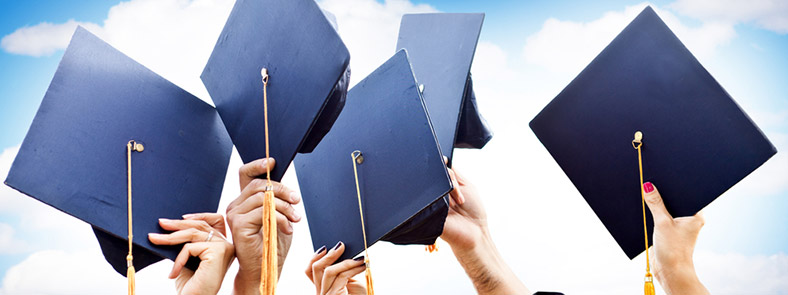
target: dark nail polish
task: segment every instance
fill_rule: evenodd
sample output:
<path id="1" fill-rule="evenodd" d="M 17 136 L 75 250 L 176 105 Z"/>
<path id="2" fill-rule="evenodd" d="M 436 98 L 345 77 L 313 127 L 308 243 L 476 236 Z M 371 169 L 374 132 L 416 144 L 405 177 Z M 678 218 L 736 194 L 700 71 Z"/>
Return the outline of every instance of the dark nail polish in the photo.
<path id="1" fill-rule="evenodd" d="M 326 246 L 324 245 L 318 249 L 315 253 L 315 254 L 319 254 L 326 250 Z"/>
<path id="2" fill-rule="evenodd" d="M 337 250 L 343 243 L 341 241 L 337 243 L 333 248 L 333 250 Z"/>
<path id="3" fill-rule="evenodd" d="M 365 260 L 365 256 L 360 256 L 356 258 L 353 259 L 356 261 L 363 261 Z"/>
<path id="4" fill-rule="evenodd" d="M 654 191 L 654 187 L 652 183 L 651 182 L 647 182 L 643 184 L 643 188 L 645 193 L 650 193 Z"/>

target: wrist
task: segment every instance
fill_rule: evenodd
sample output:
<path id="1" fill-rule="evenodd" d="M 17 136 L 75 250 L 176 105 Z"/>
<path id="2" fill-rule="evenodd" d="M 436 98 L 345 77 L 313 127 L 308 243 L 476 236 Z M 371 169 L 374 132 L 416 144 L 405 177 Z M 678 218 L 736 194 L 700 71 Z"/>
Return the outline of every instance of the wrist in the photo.
<path id="1" fill-rule="evenodd" d="M 478 294 L 530 294 L 530 292 L 514 274 L 500 255 L 492 239 L 486 226 L 480 226 L 480 233 L 468 247 L 457 248 L 451 247 L 458 261 L 471 279 Z"/>
<path id="2" fill-rule="evenodd" d="M 688 294 L 692 295 L 699 294 L 709 294 L 708 290 L 705 287 L 700 281 L 695 271 L 693 263 L 691 261 L 682 263 L 669 267 L 661 269 L 653 274 L 668 295 L 673 294 Z"/>
<path id="3" fill-rule="evenodd" d="M 233 295 L 255 295 L 259 294 L 260 277 L 257 271 L 258 275 L 254 275 L 254 272 L 245 270 L 239 266 L 238 274 L 237 272 L 234 283 Z"/>

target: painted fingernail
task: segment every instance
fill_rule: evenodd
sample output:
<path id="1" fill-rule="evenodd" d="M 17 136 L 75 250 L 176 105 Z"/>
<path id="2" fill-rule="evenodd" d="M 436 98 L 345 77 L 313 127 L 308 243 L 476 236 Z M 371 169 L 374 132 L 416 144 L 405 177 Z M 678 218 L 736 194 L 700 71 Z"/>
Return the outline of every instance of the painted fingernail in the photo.
<path id="1" fill-rule="evenodd" d="M 652 183 L 651 182 L 647 182 L 643 184 L 643 188 L 645 193 L 650 193 L 654 191 L 654 187 Z"/>
<path id="2" fill-rule="evenodd" d="M 343 243 L 340 241 L 333 247 L 333 250 L 337 250 Z"/>
<path id="3" fill-rule="evenodd" d="M 365 256 L 360 256 L 356 258 L 353 259 L 356 261 L 363 261 L 365 260 Z"/>
<path id="4" fill-rule="evenodd" d="M 315 253 L 316 255 L 319 254 L 320 254 L 326 250 L 326 246 L 324 245 L 320 247 Z"/>

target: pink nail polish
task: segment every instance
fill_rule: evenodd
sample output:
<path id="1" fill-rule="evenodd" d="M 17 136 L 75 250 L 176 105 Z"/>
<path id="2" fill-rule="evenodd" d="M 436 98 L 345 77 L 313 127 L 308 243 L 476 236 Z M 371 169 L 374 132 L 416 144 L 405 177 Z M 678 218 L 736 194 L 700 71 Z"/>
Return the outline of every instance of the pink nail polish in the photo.
<path id="1" fill-rule="evenodd" d="M 645 193 L 650 193 L 654 191 L 654 187 L 652 183 L 651 182 L 647 182 L 643 184 L 643 188 Z"/>

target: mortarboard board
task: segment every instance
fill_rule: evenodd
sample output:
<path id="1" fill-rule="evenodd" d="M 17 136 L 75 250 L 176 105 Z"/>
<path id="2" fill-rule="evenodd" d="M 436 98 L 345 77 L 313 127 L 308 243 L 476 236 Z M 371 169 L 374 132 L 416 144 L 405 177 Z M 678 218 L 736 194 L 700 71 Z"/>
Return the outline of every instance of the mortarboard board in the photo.
<path id="1" fill-rule="evenodd" d="M 482 148 L 492 137 L 492 133 L 478 110 L 471 80 L 470 69 L 484 18 L 484 13 L 429 13 L 425 14 L 405 14 L 401 21 L 397 48 L 407 50 L 417 80 L 423 87 L 423 96 L 443 154 L 451 162 L 454 148 Z"/>
<path id="2" fill-rule="evenodd" d="M 15 189 L 92 225 L 107 261 L 121 274 L 126 274 L 128 222 L 127 215 L 127 143 L 131 140 L 144 144 L 144 152 L 132 156 L 133 170 L 133 202 L 134 266 L 139 269 L 164 258 L 175 259 L 181 246 L 158 246 L 148 242 L 147 233 L 163 233 L 158 223 L 158 218 L 179 218 L 186 213 L 213 212 L 217 209 L 229 161 L 232 145 L 215 109 L 131 59 L 79 26 L 64 55 L 9 173 L 5 183 Z"/>
<path id="3" fill-rule="evenodd" d="M 639 184 L 638 153 L 631 142 L 636 131 L 642 131 L 643 176 L 646 180 L 658 184 L 667 209 L 675 217 L 693 215 L 761 165 L 776 153 L 776 149 L 730 96 L 694 57 L 651 8 L 647 7 L 561 92 L 530 122 L 531 128 L 591 207 L 630 259 L 644 251 L 643 216 Z M 649 238 L 653 229 L 651 214 L 646 209 Z"/>
<path id="4" fill-rule="evenodd" d="M 330 15 L 324 14 L 313 0 L 237 0 L 201 77 L 244 163 L 265 157 L 263 89 L 261 78 L 261 69 L 266 68 L 270 78 L 267 85 L 270 144 L 270 154 L 278 163 L 271 172 L 271 179 L 280 180 L 297 152 L 310 152 L 330 128 L 343 108 L 349 81 L 349 53 L 329 19 Z"/>
<path id="5" fill-rule="evenodd" d="M 478 110 L 470 73 L 471 66 L 484 17 L 483 13 L 429 13 L 427 14 L 407 14 L 402 17 L 397 48 L 406 49 L 415 75 L 420 87 L 443 155 L 447 157 L 451 166 L 453 148 L 482 148 L 492 137 L 492 132 Z M 434 203 L 396 230 L 390 233 L 383 239 L 396 244 L 433 244 L 436 238 L 441 234 L 448 211 L 448 199 Z"/>
<path id="6" fill-rule="evenodd" d="M 332 245 L 341 240 L 347 247 L 340 260 L 352 257 L 365 247 L 354 175 L 354 165 L 350 153 L 359 150 L 363 157 L 363 162 L 358 165 L 358 183 L 363 212 L 367 243 L 371 244 L 397 229 L 414 224 L 405 222 L 437 202 L 444 202 L 442 197 L 452 189 L 451 183 L 427 113 L 405 51 L 401 50 L 353 88 L 348 94 L 347 103 L 332 129 L 312 153 L 298 155 L 294 162 L 315 249 L 323 245 Z M 443 231 L 441 222 L 437 235 Z"/>

